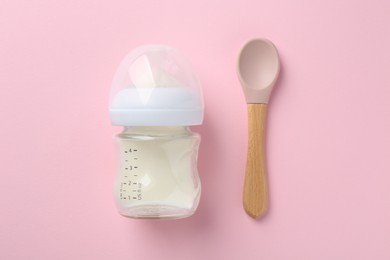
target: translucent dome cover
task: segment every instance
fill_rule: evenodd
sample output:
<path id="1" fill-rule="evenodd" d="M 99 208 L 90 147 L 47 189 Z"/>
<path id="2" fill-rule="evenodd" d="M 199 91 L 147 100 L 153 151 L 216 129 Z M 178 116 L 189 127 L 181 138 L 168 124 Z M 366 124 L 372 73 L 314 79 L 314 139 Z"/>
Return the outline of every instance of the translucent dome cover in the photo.
<path id="1" fill-rule="evenodd" d="M 203 99 L 200 84 L 190 64 L 184 56 L 177 50 L 170 46 L 158 45 L 145 45 L 137 48 L 130 52 L 122 61 L 117 70 L 112 83 L 110 102 L 110 116 L 113 125 L 132 126 L 148 126 L 179 125 L 198 125 L 202 123 L 203 119 Z"/>

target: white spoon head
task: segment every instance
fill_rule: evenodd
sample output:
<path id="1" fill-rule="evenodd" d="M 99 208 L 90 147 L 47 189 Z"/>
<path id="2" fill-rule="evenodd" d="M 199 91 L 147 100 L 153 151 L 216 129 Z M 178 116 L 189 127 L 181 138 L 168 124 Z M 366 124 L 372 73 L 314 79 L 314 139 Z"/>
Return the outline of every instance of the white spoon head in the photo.
<path id="1" fill-rule="evenodd" d="M 247 103 L 268 103 L 270 94 L 279 74 L 280 67 L 279 56 L 276 48 L 271 41 L 264 39 L 253 39 L 245 44 L 242 48 L 240 52 L 237 64 L 237 69 L 238 77 L 243 88 Z"/>

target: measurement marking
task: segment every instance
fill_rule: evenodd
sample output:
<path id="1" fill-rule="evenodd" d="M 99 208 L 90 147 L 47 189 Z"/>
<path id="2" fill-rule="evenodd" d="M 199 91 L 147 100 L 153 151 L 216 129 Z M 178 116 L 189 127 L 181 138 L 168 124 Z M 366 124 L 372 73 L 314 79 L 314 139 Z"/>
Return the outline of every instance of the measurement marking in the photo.
<path id="1" fill-rule="evenodd" d="M 133 199 L 137 199 L 137 197 L 133 197 Z"/>
<path id="2" fill-rule="evenodd" d="M 125 161 L 128 162 L 127 158 Z"/>
<path id="3" fill-rule="evenodd" d="M 128 153 L 128 151 L 125 151 L 125 153 Z"/>
<path id="4" fill-rule="evenodd" d="M 137 149 L 134 149 L 134 151 L 137 151 Z"/>
<path id="5" fill-rule="evenodd" d="M 137 169 L 138 167 L 139 166 L 135 166 L 133 167 Z"/>
<path id="6" fill-rule="evenodd" d="M 134 160 L 138 160 L 138 158 L 134 158 Z"/>
<path id="7" fill-rule="evenodd" d="M 137 177 L 135 176 L 139 176 L 135 174 L 134 176 Z"/>
<path id="8" fill-rule="evenodd" d="M 125 168 L 125 170 L 128 170 L 130 168 Z"/>

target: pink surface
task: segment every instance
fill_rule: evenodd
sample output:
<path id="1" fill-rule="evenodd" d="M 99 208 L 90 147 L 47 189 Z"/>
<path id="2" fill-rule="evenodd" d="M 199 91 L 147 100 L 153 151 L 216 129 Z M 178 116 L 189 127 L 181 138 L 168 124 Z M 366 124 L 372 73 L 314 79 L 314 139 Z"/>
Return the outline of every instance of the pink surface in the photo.
<path id="1" fill-rule="evenodd" d="M 25 0 L 21 1 L 2 1 L 0 11 L 0 144 L 1 162 L 0 203 L 0 259 L 282 259 L 367 259 L 390 260 L 390 81 L 390 2 L 386 0 L 366 1 L 283 1 L 153 1 L 149 0 L 123 1 Z M 171 44 L 181 49 L 191 60 L 203 85 L 206 105 L 206 117 L 204 125 L 195 129 L 202 134 L 199 168 L 203 185 L 203 192 L 199 209 L 192 218 L 175 221 L 139 221 L 124 218 L 117 214 L 111 192 L 115 166 L 115 150 L 111 136 L 121 130 L 110 125 L 108 113 L 109 86 L 118 63 L 130 49 L 145 43 Z M 244 42 L 254 37 L 268 37 L 279 48 L 282 64 L 281 77 L 270 101 L 267 143 L 270 192 L 270 211 L 262 220 L 254 221 L 242 211 L 241 198 L 247 148 L 246 105 L 235 71 L 237 52 Z"/>

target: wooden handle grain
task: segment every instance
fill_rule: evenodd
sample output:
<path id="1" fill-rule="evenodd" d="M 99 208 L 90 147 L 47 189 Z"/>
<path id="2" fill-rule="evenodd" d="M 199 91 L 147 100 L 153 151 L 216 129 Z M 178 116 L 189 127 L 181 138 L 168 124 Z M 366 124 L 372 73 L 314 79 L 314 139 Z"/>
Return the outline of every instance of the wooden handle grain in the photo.
<path id="1" fill-rule="evenodd" d="M 265 128 L 267 105 L 265 104 L 248 104 L 248 149 L 246 169 L 243 197 L 243 205 L 247 214 L 253 218 L 261 217 L 266 212 L 268 205 L 268 194 L 266 172 L 265 145 Z"/>

